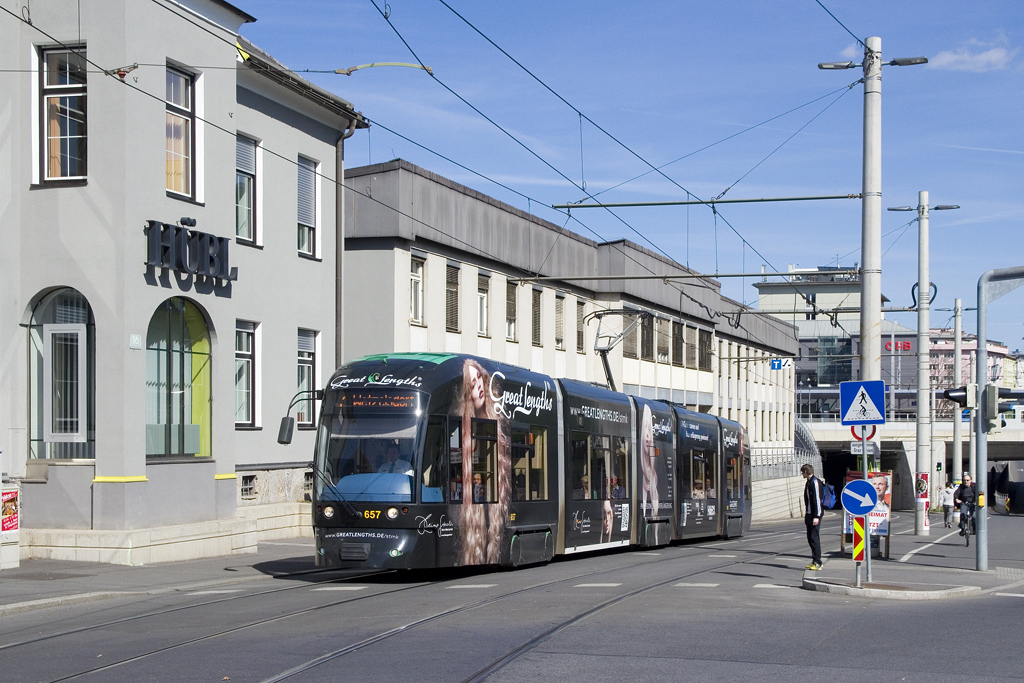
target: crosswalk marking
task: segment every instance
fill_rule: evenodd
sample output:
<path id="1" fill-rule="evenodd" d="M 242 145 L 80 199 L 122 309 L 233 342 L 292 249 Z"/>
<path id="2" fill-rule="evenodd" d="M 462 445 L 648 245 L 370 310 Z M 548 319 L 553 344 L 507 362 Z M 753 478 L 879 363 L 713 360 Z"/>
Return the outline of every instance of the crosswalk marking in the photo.
<path id="1" fill-rule="evenodd" d="M 994 594 L 997 596 L 1010 597 L 1017 597 L 1024 598 L 1024 594 L 998 592 Z"/>
<path id="2" fill-rule="evenodd" d="M 225 594 L 235 593 L 238 592 L 242 592 L 243 589 L 222 589 L 216 590 L 194 591 L 186 594 L 190 596 L 202 595 Z"/>
<path id="3" fill-rule="evenodd" d="M 365 589 L 368 586 L 340 585 L 338 586 L 326 586 L 310 589 L 313 591 L 356 591 Z"/>
<path id="4" fill-rule="evenodd" d="M 713 558 L 734 558 L 738 557 L 736 555 L 728 554 L 710 554 L 706 557 Z"/>
<path id="5" fill-rule="evenodd" d="M 678 583 L 673 585 L 673 587 L 694 588 L 712 588 L 721 585 L 717 583 Z"/>
<path id="6" fill-rule="evenodd" d="M 792 586 L 785 585 L 764 583 L 756 584 L 752 588 L 792 588 Z"/>
<path id="7" fill-rule="evenodd" d="M 488 588 L 493 587 L 497 584 L 460 584 L 446 587 L 449 589 L 471 589 Z"/>
<path id="8" fill-rule="evenodd" d="M 617 587 L 623 585 L 620 583 L 584 583 L 573 586 L 578 588 L 583 587 Z"/>

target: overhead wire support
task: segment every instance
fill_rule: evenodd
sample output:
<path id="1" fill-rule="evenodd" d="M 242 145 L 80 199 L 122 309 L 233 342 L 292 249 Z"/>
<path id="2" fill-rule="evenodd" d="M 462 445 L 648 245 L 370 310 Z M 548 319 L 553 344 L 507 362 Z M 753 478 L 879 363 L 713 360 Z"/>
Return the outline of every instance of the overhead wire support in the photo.
<path id="1" fill-rule="evenodd" d="M 786 277 L 805 274 L 790 272 L 758 272 L 754 273 L 702 273 L 634 275 L 574 276 L 559 277 L 555 276 L 515 278 L 509 278 L 510 282 L 522 283 L 548 281 L 597 281 L 620 280 L 663 280 L 686 279 L 710 279 L 777 276 Z M 860 274 L 860 269 L 838 269 L 828 271 L 828 275 L 853 274 Z"/>
<path id="2" fill-rule="evenodd" d="M 846 199 L 861 199 L 862 195 L 857 193 L 841 195 L 764 198 L 723 199 L 666 201 L 648 202 L 625 202 L 579 203 L 557 204 L 550 206 L 554 209 L 600 208 L 647 207 L 693 205 L 704 205 L 748 203 L 783 202 Z"/>

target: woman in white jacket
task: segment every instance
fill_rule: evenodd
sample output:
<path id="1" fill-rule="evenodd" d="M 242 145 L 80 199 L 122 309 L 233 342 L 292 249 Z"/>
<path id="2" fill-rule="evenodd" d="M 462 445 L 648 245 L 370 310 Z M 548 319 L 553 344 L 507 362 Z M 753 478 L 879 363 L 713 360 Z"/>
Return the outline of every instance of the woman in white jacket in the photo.
<path id="1" fill-rule="evenodd" d="M 944 527 L 951 528 L 953 519 L 954 497 L 954 489 L 951 481 L 947 481 L 946 487 L 942 490 L 940 500 L 944 513 Z"/>

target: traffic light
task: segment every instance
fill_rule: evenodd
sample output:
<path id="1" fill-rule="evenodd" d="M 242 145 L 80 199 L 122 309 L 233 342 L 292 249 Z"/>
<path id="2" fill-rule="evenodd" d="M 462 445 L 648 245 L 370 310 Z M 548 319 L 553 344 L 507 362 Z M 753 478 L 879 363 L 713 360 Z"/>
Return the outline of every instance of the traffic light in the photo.
<path id="1" fill-rule="evenodd" d="M 936 472 L 941 472 L 942 470 L 942 462 L 936 462 Z"/>
<path id="2" fill-rule="evenodd" d="M 977 408 L 977 384 L 969 384 L 962 387 L 951 389 L 944 391 L 943 396 L 946 399 L 955 402 L 963 408 L 972 409 Z"/>
<path id="3" fill-rule="evenodd" d="M 994 383 L 990 383 L 986 385 L 984 394 L 985 404 L 984 416 L 986 425 L 986 432 L 991 434 L 1002 430 L 1002 421 L 1000 413 L 999 396 L 1000 391 L 998 385 Z"/>

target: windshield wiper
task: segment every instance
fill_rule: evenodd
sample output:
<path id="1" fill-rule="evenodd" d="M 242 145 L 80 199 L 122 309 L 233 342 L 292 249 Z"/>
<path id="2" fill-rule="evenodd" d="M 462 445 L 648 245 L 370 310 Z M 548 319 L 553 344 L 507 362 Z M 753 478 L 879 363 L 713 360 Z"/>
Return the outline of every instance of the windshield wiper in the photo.
<path id="1" fill-rule="evenodd" d="M 359 517 L 359 512 L 348 501 L 344 499 L 343 495 L 330 480 L 316 465 L 315 461 L 308 464 L 320 478 L 323 483 L 337 496 L 337 501 L 348 514 L 353 517 Z"/>

